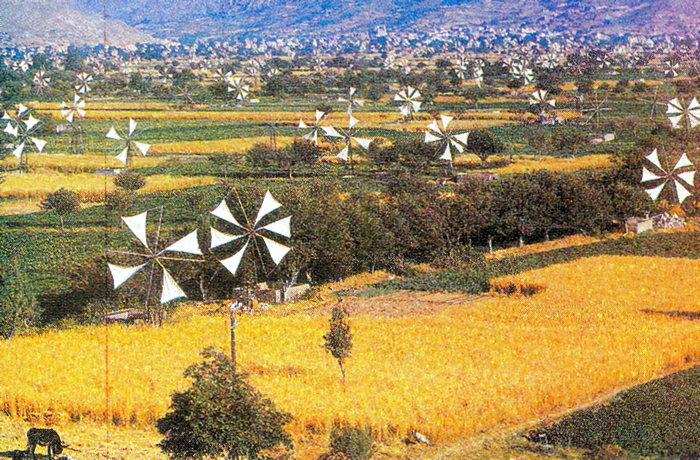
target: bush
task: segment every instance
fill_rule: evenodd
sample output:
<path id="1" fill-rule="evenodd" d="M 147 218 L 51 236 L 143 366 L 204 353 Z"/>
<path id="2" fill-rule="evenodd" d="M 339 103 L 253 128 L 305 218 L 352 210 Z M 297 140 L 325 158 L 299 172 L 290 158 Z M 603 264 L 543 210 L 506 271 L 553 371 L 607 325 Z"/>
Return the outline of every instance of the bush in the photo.
<path id="1" fill-rule="evenodd" d="M 470 132 L 468 140 L 468 149 L 476 155 L 482 162 L 486 161 L 488 157 L 504 151 L 504 147 L 502 143 L 494 138 L 492 134 L 485 130 L 478 129 Z"/>
<path id="2" fill-rule="evenodd" d="M 359 460 L 370 459 L 375 452 L 372 429 L 365 427 L 352 426 L 346 423 L 335 422 L 330 433 L 330 453 L 335 456 L 352 460 Z"/>
<path id="3" fill-rule="evenodd" d="M 114 178 L 114 185 L 129 192 L 135 192 L 145 186 L 146 182 L 145 178 L 139 172 L 129 169 L 122 171 L 119 175 Z"/>
<path id="4" fill-rule="evenodd" d="M 275 152 L 272 147 L 265 143 L 257 143 L 245 152 L 245 160 L 248 165 L 252 167 L 262 168 L 269 167 L 273 160 Z"/>
<path id="5" fill-rule="evenodd" d="M 165 436 L 158 446 L 172 458 L 179 459 L 217 457 L 226 454 L 228 458 L 257 459 L 263 450 L 277 448 L 281 443 L 288 449 L 292 448 L 291 436 L 282 429 L 292 418 L 291 414 L 278 411 L 272 401 L 260 394 L 247 382 L 245 374 L 235 372 L 232 362 L 227 356 L 208 348 L 201 353 L 205 361 L 189 366 L 183 374 L 192 381 L 188 389 L 173 394 L 170 410 L 165 416 L 157 421 L 156 426 L 160 434 Z"/>
<path id="6" fill-rule="evenodd" d="M 5 339 L 11 338 L 16 332 L 28 329 L 35 323 L 39 315 L 39 310 L 38 303 L 33 295 L 28 289 L 27 283 L 23 279 L 18 269 L 13 276 L 4 278 L 0 275 L 0 338 Z"/>
<path id="7" fill-rule="evenodd" d="M 54 211 L 59 218 L 62 232 L 64 229 L 64 217 L 76 211 L 80 208 L 80 198 L 75 192 L 61 187 L 59 190 L 48 195 L 45 199 L 40 202 L 40 208 L 45 211 Z"/>

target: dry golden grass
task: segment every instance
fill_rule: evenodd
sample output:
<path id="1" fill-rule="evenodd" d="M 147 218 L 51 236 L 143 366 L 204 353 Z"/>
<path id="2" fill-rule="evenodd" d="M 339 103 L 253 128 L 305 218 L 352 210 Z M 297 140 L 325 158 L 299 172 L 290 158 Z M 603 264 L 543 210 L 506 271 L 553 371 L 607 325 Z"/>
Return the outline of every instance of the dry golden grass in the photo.
<path id="1" fill-rule="evenodd" d="M 154 144 L 150 152 L 157 154 L 206 154 L 213 153 L 236 154 L 243 153 L 254 145 L 260 143 L 269 145 L 270 141 L 270 137 L 252 137 L 248 138 L 243 138 L 227 139 L 207 141 L 187 141 L 158 144 Z M 281 148 L 291 144 L 295 138 L 289 137 L 276 137 L 277 148 Z"/>
<path id="2" fill-rule="evenodd" d="M 545 268 L 499 281 L 546 287 L 532 298 L 496 296 L 444 309 L 441 313 L 418 318 L 356 315 L 351 318 L 354 341 L 353 356 L 347 360 L 348 381 L 344 387 L 336 362 L 319 347 L 328 325 L 326 317 L 300 313 L 282 317 L 275 315 L 243 317 L 237 329 L 239 365 L 248 372 L 255 386 L 296 417 L 290 428 L 298 441 L 315 429 L 325 434 L 335 418 L 373 426 L 382 437 L 402 436 L 413 426 L 440 444 L 520 423 L 590 401 L 617 388 L 639 383 L 700 360 L 699 323 L 665 315 L 661 312 L 700 313 L 700 260 L 605 256 Z M 97 326 L 16 338 L 0 343 L 0 376 L 10 376 L 0 390 L 0 410 L 20 418 L 35 413 L 67 418 L 104 419 L 106 414 L 104 383 L 104 338 L 109 334 L 111 415 L 116 422 L 149 425 L 166 411 L 171 391 L 183 388 L 182 369 L 198 359 L 198 351 L 207 346 L 227 348 L 228 326 L 225 316 L 193 316 L 157 329 L 115 326 Z"/>
<path id="3" fill-rule="evenodd" d="M 580 235 L 572 235 L 563 238 L 534 244 L 526 245 L 522 247 L 513 247 L 495 251 L 486 255 L 486 259 L 501 259 L 510 256 L 521 256 L 571 247 L 586 245 L 602 241 L 602 239 L 590 236 Z M 613 234 L 608 236 L 608 239 L 612 238 L 614 239 L 619 238 L 622 234 Z"/>
<path id="4" fill-rule="evenodd" d="M 88 198 L 102 195 L 105 190 L 110 191 L 115 189 L 112 178 L 88 173 L 81 173 L 67 174 L 49 170 L 41 170 L 36 172 L 21 174 L 13 174 L 7 176 L 0 191 L 0 197 L 28 199 L 40 199 L 52 192 L 64 187 Z M 143 193 L 148 193 L 216 183 L 215 178 L 206 176 L 193 177 L 161 175 L 147 176 L 147 182 L 145 187 L 141 189 Z"/>
<path id="5" fill-rule="evenodd" d="M 558 172 L 564 172 L 573 171 L 586 168 L 596 168 L 610 165 L 610 160 L 609 155 L 602 155 L 598 154 L 571 158 L 559 158 L 547 156 L 543 156 L 538 159 L 531 156 L 524 156 L 516 157 L 513 163 L 503 167 L 494 169 L 492 171 L 500 174 L 521 173 L 525 173 L 543 169 Z"/>
<path id="6" fill-rule="evenodd" d="M 14 199 L 10 200 L 4 200 L 0 201 L 0 216 L 32 213 L 40 211 L 39 202 L 34 199 Z"/>
<path id="7" fill-rule="evenodd" d="M 101 168 L 118 168 L 123 167 L 122 163 L 114 158 L 96 154 L 72 154 L 68 155 L 60 154 L 42 154 L 36 153 L 29 156 L 30 167 L 38 169 L 51 169 L 63 172 L 86 172 Z M 138 156 L 134 158 L 134 165 L 138 167 L 145 167 L 156 166 L 164 162 L 167 159 L 150 156 L 144 157 Z M 13 166 L 17 166 L 17 160 L 13 157 L 0 161 L 0 165 Z"/>

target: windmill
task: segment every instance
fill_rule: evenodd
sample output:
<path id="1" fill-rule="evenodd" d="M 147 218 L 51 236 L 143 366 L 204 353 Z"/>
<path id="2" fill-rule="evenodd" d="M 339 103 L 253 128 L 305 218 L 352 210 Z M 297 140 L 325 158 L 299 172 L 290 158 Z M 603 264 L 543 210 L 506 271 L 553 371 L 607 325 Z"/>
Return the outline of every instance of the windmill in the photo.
<path id="1" fill-rule="evenodd" d="M 425 134 L 424 142 L 429 143 L 438 142 L 439 148 L 442 152 L 441 156 L 437 159 L 448 161 L 451 167 L 453 161 L 452 152 L 452 148 L 456 148 L 459 153 L 463 153 L 467 146 L 469 132 L 464 133 L 454 134 L 452 129 L 449 126 L 454 117 L 440 114 L 442 127 L 437 120 L 433 120 L 427 127 Z"/>
<path id="2" fill-rule="evenodd" d="M 279 116 L 276 121 L 271 121 L 265 124 L 268 130 L 270 138 L 270 146 L 273 152 L 277 154 L 277 147 L 276 140 L 278 132 L 278 126 L 283 116 Z"/>
<path id="3" fill-rule="evenodd" d="M 523 85 L 528 85 L 534 81 L 534 74 L 532 70 L 519 63 L 514 63 L 511 67 L 510 74 L 517 80 L 522 80 Z"/>
<path id="4" fill-rule="evenodd" d="M 481 87 L 483 83 L 484 77 L 483 79 L 484 74 L 483 67 L 478 64 L 476 64 L 473 68 L 472 70 L 471 77 L 474 81 L 477 87 Z"/>
<path id="5" fill-rule="evenodd" d="M 196 229 L 167 247 L 160 249 L 160 243 L 163 207 L 161 207 L 155 240 L 151 246 L 147 236 L 147 227 L 148 211 L 129 217 L 121 217 L 121 219 L 143 246 L 146 251 L 108 251 L 108 253 L 116 255 L 122 259 L 137 260 L 142 263 L 126 266 L 107 263 L 113 279 L 115 290 L 143 269 L 149 269 L 147 292 L 145 300 L 145 309 L 147 314 L 152 322 L 159 324 L 162 318 L 160 306 L 153 311 L 149 305 L 151 294 L 156 284 L 156 270 L 162 269 L 160 304 L 161 306 L 177 298 L 186 297 L 185 293 L 175 280 L 166 267 L 165 262 L 203 262 L 203 258 L 183 257 L 170 256 L 166 253 L 182 253 L 197 256 L 203 255 L 199 247 Z"/>
<path id="6" fill-rule="evenodd" d="M 373 140 L 357 137 L 355 135 L 357 131 L 354 127 L 360 122 L 351 114 L 349 114 L 348 128 L 344 130 L 343 129 L 337 130 L 332 127 L 321 127 L 325 134 L 330 137 L 343 139 L 345 145 L 336 156 L 346 162 L 350 161 L 351 170 L 354 171 L 354 168 L 352 160 L 353 141 L 366 150 L 368 149 L 372 141 Z"/>
<path id="7" fill-rule="evenodd" d="M 412 120 L 414 112 L 418 112 L 421 107 L 422 101 L 418 100 L 422 97 L 419 91 L 411 86 L 407 86 L 406 88 L 399 91 L 394 97 L 394 101 L 401 102 L 400 113 L 408 120 Z"/>
<path id="8" fill-rule="evenodd" d="M 14 138 L 11 145 L 12 153 L 18 160 L 20 169 L 23 170 L 28 167 L 28 153 L 26 147 L 32 143 L 41 154 L 47 142 L 32 136 L 41 125 L 41 121 L 32 116 L 31 109 L 19 103 L 15 117 L 5 111 L 2 119 L 8 121 L 3 131 Z"/>
<path id="9" fill-rule="evenodd" d="M 650 104 L 650 114 L 649 116 L 650 120 L 655 120 L 657 116 L 658 116 L 660 112 L 659 107 L 667 104 L 657 90 L 651 97 L 651 99 L 639 99 L 639 101 L 646 102 Z"/>
<path id="10" fill-rule="evenodd" d="M 595 119 L 596 130 L 600 130 L 600 120 L 604 112 L 610 111 L 612 108 L 603 107 L 608 98 L 606 97 L 601 101 L 596 93 L 593 103 L 592 107 L 582 110 L 582 114 L 590 113 L 590 115 L 586 121 L 588 123 Z"/>
<path id="11" fill-rule="evenodd" d="M 76 76 L 76 82 L 75 87 L 76 91 L 85 96 L 91 91 L 91 87 L 89 86 L 93 81 L 93 77 L 85 72 L 82 72 Z"/>
<path id="12" fill-rule="evenodd" d="M 346 112 L 350 115 L 352 115 L 354 105 L 355 106 L 360 107 L 364 107 L 365 101 L 357 98 L 355 96 L 357 92 L 357 89 L 353 87 L 349 88 L 349 93 L 347 97 L 339 97 L 338 102 L 348 103 L 347 111 Z"/>
<path id="13" fill-rule="evenodd" d="M 674 59 L 669 59 L 664 62 L 664 73 L 667 78 L 674 78 L 678 77 L 679 73 L 678 72 L 680 68 L 680 63 Z"/>
<path id="14" fill-rule="evenodd" d="M 688 134 L 691 128 L 693 128 L 700 124 L 700 104 L 695 97 L 686 105 L 680 98 L 675 98 L 667 103 L 667 114 L 673 128 L 679 128 L 684 119 Z"/>
<path id="15" fill-rule="evenodd" d="M 315 123 L 308 125 L 301 119 L 299 123 L 299 128 L 304 129 L 309 129 L 309 132 L 302 136 L 303 139 L 310 140 L 316 145 L 319 146 L 318 140 L 318 136 L 322 129 L 323 128 L 319 125 L 326 115 L 324 111 L 316 110 L 315 113 Z"/>
<path id="16" fill-rule="evenodd" d="M 145 156 L 150 148 L 150 144 L 134 141 L 142 132 L 136 132 L 137 123 L 133 119 L 129 119 L 128 135 L 124 136 L 119 134 L 113 125 L 105 137 L 123 142 L 120 153 L 115 158 L 122 162 L 126 166 L 130 166 L 132 159 L 132 152 L 134 148 L 141 152 L 142 156 Z"/>
<path id="17" fill-rule="evenodd" d="M 245 255 L 250 247 L 259 257 L 253 259 L 253 267 L 248 270 L 257 273 L 256 265 L 263 270 L 266 265 L 262 250 L 258 242 L 262 240 L 275 267 L 279 265 L 291 248 L 279 242 L 280 238 L 291 239 L 291 216 L 276 220 L 267 217 L 283 206 L 267 190 L 254 222 L 251 223 L 236 190 L 236 192 L 243 223 L 232 214 L 225 197 L 211 214 L 226 222 L 233 234 L 225 233 L 211 226 L 211 241 L 210 248 L 215 254 L 230 243 L 235 245 L 236 251 L 233 255 L 219 260 L 222 265 L 232 274 L 236 276 L 244 260 Z M 234 317 L 234 313 L 242 307 L 243 303 L 249 303 L 251 299 L 249 287 L 246 291 L 246 298 L 231 305 L 230 314 L 231 358 L 235 366 L 235 329 L 237 322 Z M 262 223 L 274 220 L 266 225 Z"/>
<path id="18" fill-rule="evenodd" d="M 662 174 L 653 173 L 644 166 L 641 183 L 652 182 L 657 184 L 649 189 L 644 189 L 654 202 L 656 201 L 667 184 L 672 181 L 674 184 L 679 204 L 682 204 L 685 199 L 692 194 L 688 189 L 694 187 L 694 178 L 696 171 L 690 168 L 694 167 L 684 152 L 681 157 L 672 170 L 668 172 L 663 168 L 659 159 L 656 148 L 651 154 L 645 157 L 648 161 L 654 165 Z"/>
<path id="19" fill-rule="evenodd" d="M 51 79 L 48 75 L 44 70 L 40 70 L 34 75 L 32 84 L 37 95 L 42 95 L 48 90 Z"/>
<path id="20" fill-rule="evenodd" d="M 250 92 L 250 86 L 246 82 L 244 78 L 240 77 L 236 77 L 232 78 L 227 78 L 226 82 L 227 84 L 227 89 L 229 93 L 234 93 L 235 99 L 239 101 L 244 101 L 247 97 Z"/>
<path id="21" fill-rule="evenodd" d="M 86 113 L 85 108 L 85 102 L 78 94 L 74 94 L 73 103 L 68 105 L 64 102 L 60 103 L 61 115 L 69 124 L 71 132 L 71 149 L 72 153 L 77 153 L 81 140 L 82 130 L 78 122 L 78 121 L 83 119 Z"/>
<path id="22" fill-rule="evenodd" d="M 459 79 L 463 81 L 469 78 L 470 73 L 470 69 L 468 61 L 464 57 L 460 58 L 458 65 L 454 70 L 456 75 Z"/>
<path id="23" fill-rule="evenodd" d="M 548 99 L 548 92 L 543 89 L 538 89 L 530 95 L 529 100 L 529 104 L 536 106 L 540 108 L 540 113 L 545 114 L 549 107 L 555 108 L 556 103 L 555 99 Z"/>

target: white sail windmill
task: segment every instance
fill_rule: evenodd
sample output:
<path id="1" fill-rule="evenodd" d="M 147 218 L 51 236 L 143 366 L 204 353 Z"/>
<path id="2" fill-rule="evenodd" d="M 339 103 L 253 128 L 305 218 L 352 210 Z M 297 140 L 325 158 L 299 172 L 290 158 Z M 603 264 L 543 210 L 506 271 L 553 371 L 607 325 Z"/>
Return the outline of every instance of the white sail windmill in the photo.
<path id="1" fill-rule="evenodd" d="M 349 114 L 348 128 L 337 130 L 332 127 L 322 127 L 322 129 L 328 137 L 343 139 L 345 145 L 336 156 L 346 162 L 350 161 L 351 169 L 353 166 L 352 159 L 353 143 L 356 143 L 366 150 L 369 149 L 372 139 L 361 138 L 356 136 L 357 131 L 355 128 L 360 121 L 351 114 Z"/>
<path id="2" fill-rule="evenodd" d="M 246 82 L 244 78 L 240 77 L 236 77 L 232 78 L 226 78 L 227 87 L 227 91 L 234 94 L 235 99 L 239 101 L 243 101 L 247 99 L 248 95 L 250 92 L 250 86 Z"/>
<path id="3" fill-rule="evenodd" d="M 18 159 L 21 170 L 28 167 L 27 146 L 34 144 L 38 152 L 42 152 L 47 142 L 41 139 L 37 138 L 33 135 L 41 125 L 41 121 L 35 118 L 32 113 L 31 109 L 19 103 L 17 110 L 16 115 L 11 115 L 5 111 L 2 120 L 6 120 L 6 125 L 3 131 L 14 138 L 10 147 L 13 155 Z"/>
<path id="4" fill-rule="evenodd" d="M 552 98 L 548 98 L 548 92 L 543 89 L 538 89 L 530 95 L 529 100 L 529 105 L 534 105 L 540 108 L 541 113 L 546 113 L 549 107 L 555 108 L 556 104 L 556 100 Z"/>
<path id="5" fill-rule="evenodd" d="M 128 135 L 120 135 L 113 125 L 106 135 L 107 138 L 123 142 L 120 152 L 115 158 L 128 167 L 131 162 L 133 148 L 136 148 L 140 152 L 142 156 L 145 156 L 150 148 L 150 144 L 139 142 L 135 140 L 142 132 L 136 132 L 137 123 L 133 119 L 129 119 Z"/>
<path id="6" fill-rule="evenodd" d="M 653 201 L 657 200 L 665 187 L 669 182 L 673 182 L 679 203 L 682 204 L 685 199 L 692 195 L 691 190 L 694 186 L 694 180 L 696 172 L 692 163 L 688 158 L 686 153 L 683 153 L 681 157 L 672 170 L 668 172 L 662 166 L 658 156 L 658 151 L 655 149 L 651 154 L 645 157 L 652 164 L 662 173 L 660 174 L 655 173 L 644 167 L 641 181 L 643 184 L 649 182 L 656 183 L 653 187 L 645 190 L 649 195 Z"/>
<path id="7" fill-rule="evenodd" d="M 225 233 L 211 226 L 211 249 L 221 248 L 230 243 L 237 244 L 237 251 L 231 256 L 219 260 L 229 272 L 235 276 L 238 272 L 246 252 L 252 245 L 257 247 L 259 238 L 263 241 L 273 262 L 277 267 L 292 248 L 278 241 L 279 238 L 292 238 L 290 229 L 291 215 L 264 225 L 260 225 L 266 221 L 270 221 L 267 217 L 282 206 L 272 195 L 268 190 L 265 195 L 254 222 L 250 222 L 242 206 L 240 211 L 243 215 L 245 224 L 234 217 L 225 199 L 210 213 L 231 225 L 235 234 Z M 258 254 L 262 259 L 262 254 L 258 247 Z M 264 259 L 261 263 L 264 267 Z"/>
<path id="8" fill-rule="evenodd" d="M 455 134 L 449 126 L 454 117 L 440 114 L 441 127 L 437 120 L 433 120 L 427 127 L 425 134 L 424 142 L 429 143 L 438 142 L 440 150 L 442 150 L 442 155 L 437 159 L 448 161 L 451 165 L 453 160 L 452 149 L 456 149 L 459 153 L 463 153 L 467 146 L 469 132 Z"/>
<path id="9" fill-rule="evenodd" d="M 134 216 L 120 218 L 139 241 L 143 247 L 143 251 L 108 251 L 108 253 L 120 256 L 120 259 L 128 259 L 137 261 L 135 265 L 120 265 L 108 263 L 108 267 L 113 278 L 115 290 L 126 282 L 143 269 L 150 269 L 149 279 L 147 289 L 146 310 L 152 320 L 156 319 L 151 314 L 149 303 L 150 294 L 156 283 L 156 271 L 161 271 L 161 293 L 158 302 L 162 305 L 179 298 L 187 296 L 166 267 L 166 262 L 190 262 L 199 263 L 203 262 L 203 255 L 198 243 L 197 230 L 194 230 L 167 247 L 160 249 L 160 242 L 162 218 L 162 208 L 154 243 L 150 244 L 147 235 L 147 229 L 148 211 Z M 171 255 L 171 253 L 187 254 L 187 257 Z"/>
<path id="10" fill-rule="evenodd" d="M 667 114 L 673 128 L 679 128 L 684 119 L 688 131 L 700 124 L 700 104 L 695 97 L 686 105 L 681 99 L 675 98 L 667 103 Z"/>
<path id="11" fill-rule="evenodd" d="M 74 94 L 73 102 L 69 104 L 62 102 L 60 105 L 61 116 L 68 122 L 71 133 L 71 150 L 74 154 L 78 151 L 78 147 L 80 143 L 80 139 L 82 131 L 78 122 L 84 118 L 86 114 L 85 106 L 86 106 L 85 102 L 78 94 Z"/>
<path id="12" fill-rule="evenodd" d="M 419 91 L 411 86 L 407 86 L 406 88 L 401 90 L 394 97 L 394 101 L 401 102 L 400 113 L 408 120 L 412 120 L 413 113 L 420 111 L 422 103 L 420 100 L 422 96 Z"/>
<path id="13" fill-rule="evenodd" d="M 51 79 L 48 75 L 44 70 L 40 70 L 34 75 L 33 79 L 32 84 L 37 94 L 42 95 L 48 90 L 50 83 Z"/>
<path id="14" fill-rule="evenodd" d="M 346 112 L 350 115 L 352 115 L 354 106 L 360 107 L 364 107 L 365 101 L 356 97 L 357 89 L 353 87 L 351 87 L 348 92 L 348 96 L 342 96 L 338 98 L 338 102 L 347 103 L 347 110 Z"/>
<path id="15" fill-rule="evenodd" d="M 514 63 L 511 67 L 510 73 L 514 78 L 518 80 L 522 80 L 523 85 L 531 84 L 534 80 L 534 74 L 532 70 L 519 63 Z"/>
<path id="16" fill-rule="evenodd" d="M 309 129 L 309 132 L 303 135 L 302 138 L 308 140 L 312 141 L 315 145 L 319 145 L 318 140 L 319 135 L 322 131 L 321 122 L 325 117 L 325 112 L 316 109 L 315 114 L 315 122 L 311 124 L 305 123 L 301 118 L 298 127 L 301 129 Z"/>
<path id="17" fill-rule="evenodd" d="M 84 96 L 91 92 L 91 88 L 90 85 L 93 81 L 93 77 L 85 72 L 82 72 L 76 76 L 76 82 L 75 87 L 76 91 Z"/>

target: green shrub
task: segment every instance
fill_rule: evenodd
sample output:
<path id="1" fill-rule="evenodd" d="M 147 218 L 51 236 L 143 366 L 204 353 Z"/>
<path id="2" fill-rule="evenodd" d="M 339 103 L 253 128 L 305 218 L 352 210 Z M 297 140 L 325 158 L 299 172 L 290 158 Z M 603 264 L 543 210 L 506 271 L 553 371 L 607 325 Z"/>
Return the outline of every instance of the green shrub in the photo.
<path id="1" fill-rule="evenodd" d="M 341 455 L 350 460 L 363 460 L 372 458 L 375 451 L 372 429 L 365 427 L 353 426 L 346 423 L 335 422 L 330 433 L 330 454 Z"/>
<path id="2" fill-rule="evenodd" d="M 138 172 L 134 170 L 128 169 L 123 171 L 114 178 L 114 185 L 120 188 L 133 193 L 145 186 L 146 182 L 145 178 Z"/>

